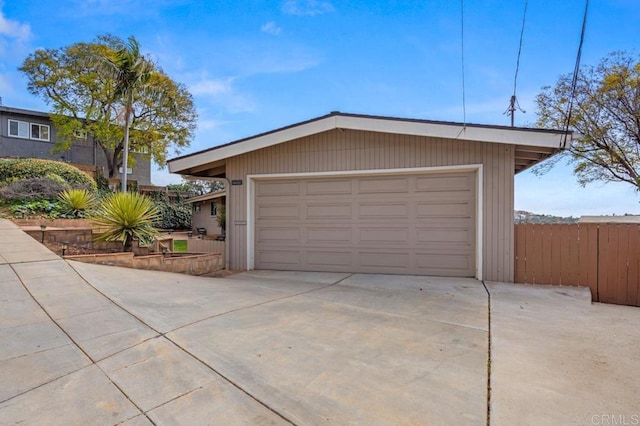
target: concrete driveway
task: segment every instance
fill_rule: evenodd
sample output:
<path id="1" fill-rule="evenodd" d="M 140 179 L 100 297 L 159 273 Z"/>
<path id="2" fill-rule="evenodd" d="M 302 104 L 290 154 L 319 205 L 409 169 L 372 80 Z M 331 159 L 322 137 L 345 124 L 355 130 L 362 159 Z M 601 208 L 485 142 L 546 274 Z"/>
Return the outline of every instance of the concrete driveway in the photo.
<path id="1" fill-rule="evenodd" d="M 584 289 L 535 287 L 481 282 L 470 279 L 259 271 L 215 279 L 69 262 L 59 259 L 7 221 L 0 223 L 0 424 L 252 424 L 516 424 L 603 424 L 610 414 L 631 422 L 640 412 L 640 309 L 590 304 Z"/>

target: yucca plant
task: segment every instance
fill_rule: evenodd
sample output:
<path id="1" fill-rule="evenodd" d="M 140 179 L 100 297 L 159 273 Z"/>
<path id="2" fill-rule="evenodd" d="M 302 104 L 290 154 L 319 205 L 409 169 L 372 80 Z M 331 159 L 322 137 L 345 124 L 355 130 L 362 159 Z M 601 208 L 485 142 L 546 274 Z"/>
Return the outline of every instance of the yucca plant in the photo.
<path id="1" fill-rule="evenodd" d="M 95 204 L 95 197 L 90 191 L 83 189 L 69 189 L 58 194 L 58 198 L 62 206 L 62 210 L 67 214 L 77 218 L 82 218 L 86 217 Z"/>
<path id="2" fill-rule="evenodd" d="M 97 235 L 95 241 L 99 242 L 114 241 L 122 241 L 124 251 L 131 251 L 133 238 L 144 241 L 151 241 L 157 232 L 152 223 L 158 214 L 158 210 L 150 199 L 141 194 L 128 192 L 118 192 L 108 196 L 103 200 L 94 217 L 94 224 L 106 228 L 106 231 Z"/>

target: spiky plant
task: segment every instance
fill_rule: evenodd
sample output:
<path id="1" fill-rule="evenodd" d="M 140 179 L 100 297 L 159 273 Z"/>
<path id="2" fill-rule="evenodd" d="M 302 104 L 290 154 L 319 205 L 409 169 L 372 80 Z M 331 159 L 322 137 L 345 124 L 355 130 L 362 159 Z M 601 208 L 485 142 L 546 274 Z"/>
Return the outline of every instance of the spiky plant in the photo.
<path id="1" fill-rule="evenodd" d="M 74 216 L 72 217 L 81 218 L 86 217 L 95 204 L 95 197 L 90 191 L 83 189 L 69 189 L 58 194 L 58 198 L 62 205 L 64 211 L 68 214 Z"/>
<path id="2" fill-rule="evenodd" d="M 124 251 L 131 251 L 133 238 L 144 241 L 149 241 L 158 233 L 152 224 L 159 211 L 150 199 L 141 194 L 129 192 L 118 192 L 110 195 L 103 200 L 94 217 L 94 224 L 106 228 L 105 232 L 98 234 L 95 238 L 96 242 L 117 241 L 122 241 Z"/>

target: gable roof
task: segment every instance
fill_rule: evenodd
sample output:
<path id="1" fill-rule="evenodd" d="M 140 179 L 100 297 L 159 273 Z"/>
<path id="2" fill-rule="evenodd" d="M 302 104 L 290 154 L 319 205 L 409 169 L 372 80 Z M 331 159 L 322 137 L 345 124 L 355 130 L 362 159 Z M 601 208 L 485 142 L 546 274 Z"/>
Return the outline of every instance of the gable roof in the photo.
<path id="1" fill-rule="evenodd" d="M 260 149 L 319 133 L 335 129 L 356 130 L 433 137 L 471 141 L 510 144 L 516 145 L 516 158 L 518 161 L 518 150 L 525 152 L 521 160 L 516 162 L 516 172 L 523 170 L 559 151 L 565 138 L 571 140 L 572 134 L 561 130 L 555 130 L 448 122 L 343 113 L 335 111 L 326 115 L 273 130 L 168 160 L 169 171 L 173 173 L 190 174 L 190 169 Z"/>

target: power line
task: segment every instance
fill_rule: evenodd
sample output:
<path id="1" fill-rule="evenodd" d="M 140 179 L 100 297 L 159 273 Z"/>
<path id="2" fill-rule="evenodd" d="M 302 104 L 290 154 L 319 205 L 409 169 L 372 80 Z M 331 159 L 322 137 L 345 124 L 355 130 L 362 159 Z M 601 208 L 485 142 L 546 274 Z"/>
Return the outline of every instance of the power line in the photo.
<path id="1" fill-rule="evenodd" d="M 586 0 L 583 18 L 580 40 L 575 64 L 574 69 L 568 108 L 567 117 L 564 128 L 564 135 L 562 145 L 562 149 L 565 149 L 567 145 L 568 132 L 571 120 L 573 105 L 575 98 L 575 94 L 579 72 L 581 57 L 581 53 L 584 40 L 588 12 L 589 0 Z"/>
<path id="2" fill-rule="evenodd" d="M 466 112 L 465 89 L 465 78 L 464 55 L 464 0 L 460 0 L 461 6 L 461 60 L 462 82 L 462 95 L 463 117 L 463 130 L 466 126 Z"/>
<path id="3" fill-rule="evenodd" d="M 515 111 L 519 110 L 524 113 L 526 112 L 520 107 L 516 97 L 517 81 L 519 70 L 520 60 L 522 49 L 524 30 L 525 28 L 526 16 L 528 5 L 528 0 L 525 0 L 524 10 L 523 14 L 521 30 L 519 43 L 519 47 L 517 55 L 516 67 L 515 72 L 513 89 L 513 93 L 510 99 L 510 104 L 508 108 L 505 112 L 505 114 L 509 114 L 511 118 L 511 127 L 515 126 L 514 125 L 514 119 Z"/>

